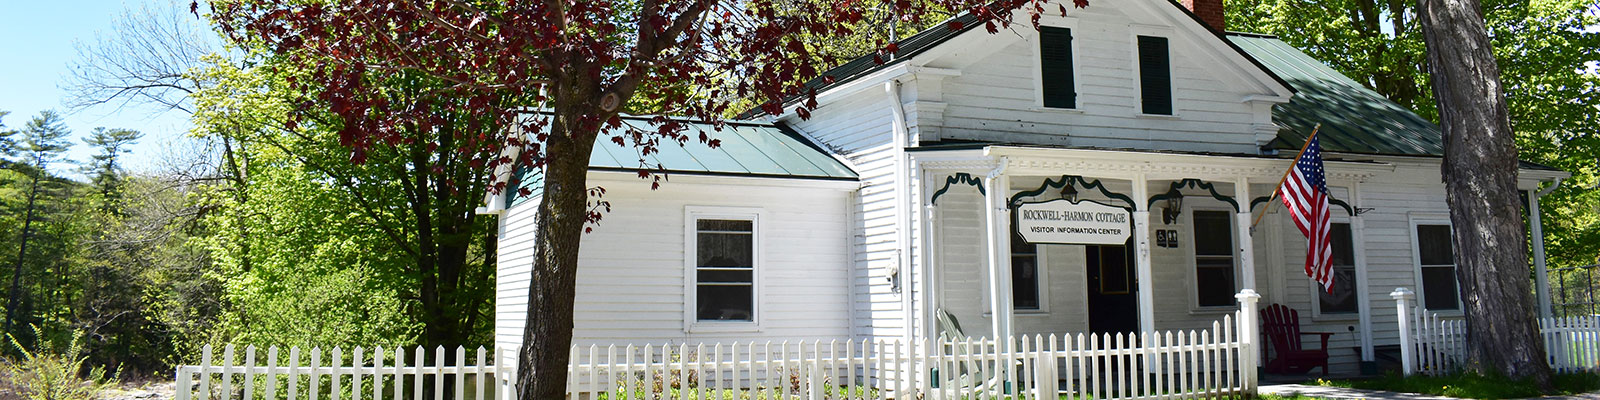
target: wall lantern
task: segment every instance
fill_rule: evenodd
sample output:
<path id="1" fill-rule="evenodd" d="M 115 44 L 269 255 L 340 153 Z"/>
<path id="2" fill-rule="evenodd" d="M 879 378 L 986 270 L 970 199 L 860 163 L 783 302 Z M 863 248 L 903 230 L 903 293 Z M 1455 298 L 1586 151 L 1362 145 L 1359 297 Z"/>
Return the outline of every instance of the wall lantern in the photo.
<path id="1" fill-rule="evenodd" d="M 1062 198 L 1068 201 L 1073 203 L 1077 203 L 1078 199 L 1078 191 L 1072 183 L 1067 183 L 1069 184 L 1063 186 L 1061 193 Z"/>
<path id="2" fill-rule="evenodd" d="M 1182 204 L 1183 194 L 1174 188 L 1166 194 L 1166 206 L 1163 212 L 1163 223 L 1169 225 L 1177 222 L 1182 212 Z"/>

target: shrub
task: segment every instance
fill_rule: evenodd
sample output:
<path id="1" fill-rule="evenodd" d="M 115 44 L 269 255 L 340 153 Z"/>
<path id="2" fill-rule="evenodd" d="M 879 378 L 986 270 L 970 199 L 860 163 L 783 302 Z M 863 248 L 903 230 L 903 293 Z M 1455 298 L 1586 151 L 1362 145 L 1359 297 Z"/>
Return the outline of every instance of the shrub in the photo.
<path id="1" fill-rule="evenodd" d="M 25 348 L 11 335 L 6 335 L 21 357 L 14 359 L 5 359 L 0 367 L 0 375 L 7 376 L 11 386 L 10 390 L 29 400 L 91 400 L 107 389 L 115 386 L 116 375 L 108 378 L 104 369 L 97 366 L 84 371 L 84 365 L 88 357 L 83 354 L 82 333 L 75 333 L 63 347 L 56 343 L 42 343 L 31 351 Z M 40 337 L 38 328 L 34 327 L 35 337 Z"/>

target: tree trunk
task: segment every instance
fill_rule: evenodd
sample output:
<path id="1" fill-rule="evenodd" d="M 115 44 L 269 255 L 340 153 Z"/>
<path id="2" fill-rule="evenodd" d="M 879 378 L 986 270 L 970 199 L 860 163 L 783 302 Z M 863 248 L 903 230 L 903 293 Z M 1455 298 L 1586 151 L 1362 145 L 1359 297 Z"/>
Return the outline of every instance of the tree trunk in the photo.
<path id="1" fill-rule="evenodd" d="M 1453 226 L 1458 279 L 1467 321 L 1468 368 L 1482 374 L 1533 380 L 1543 391 L 1552 391 L 1551 374 L 1538 333 L 1530 291 L 1529 266 L 1516 184 L 1518 162 L 1503 89 L 1478 0 L 1419 0 L 1419 18 L 1424 32 L 1431 75 L 1445 142 L 1445 156 L 1442 169 Z"/>
<path id="2" fill-rule="evenodd" d="M 547 156 L 543 178 L 544 188 L 537 216 L 536 254 L 532 272 L 527 320 L 519 355 L 517 389 L 518 399 L 564 399 L 573 327 L 573 310 L 579 246 L 587 219 L 587 169 L 598 126 L 592 118 L 604 113 L 586 105 L 561 104 L 562 99 L 584 99 L 594 97 L 580 93 L 569 84 L 564 94 L 560 92 L 543 149 Z"/>
<path id="3" fill-rule="evenodd" d="M 11 332 L 16 317 L 15 312 L 20 300 L 21 295 L 20 290 L 21 272 L 24 262 L 36 208 L 36 201 L 39 190 L 39 184 L 40 176 L 47 173 L 41 162 L 31 181 L 26 209 L 24 225 L 19 240 L 19 253 L 13 267 L 13 274 L 8 295 L 8 299 L 4 332 Z"/>

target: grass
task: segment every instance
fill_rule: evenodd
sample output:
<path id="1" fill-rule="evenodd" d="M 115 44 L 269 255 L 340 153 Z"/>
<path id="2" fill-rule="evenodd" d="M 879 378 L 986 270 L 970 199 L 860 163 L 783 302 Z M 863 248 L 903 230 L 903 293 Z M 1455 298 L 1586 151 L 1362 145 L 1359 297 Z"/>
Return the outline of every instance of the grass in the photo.
<path id="1" fill-rule="evenodd" d="M 1477 399 L 1505 399 L 1537 397 L 1551 394 L 1541 393 L 1531 381 L 1467 374 L 1440 376 L 1414 376 L 1408 377 L 1392 374 L 1378 378 L 1359 380 L 1328 380 L 1318 379 L 1307 383 L 1320 386 L 1389 391 Z M 1558 395 L 1569 395 L 1600 390 L 1600 375 L 1587 373 L 1583 374 L 1557 374 L 1554 380 Z"/>

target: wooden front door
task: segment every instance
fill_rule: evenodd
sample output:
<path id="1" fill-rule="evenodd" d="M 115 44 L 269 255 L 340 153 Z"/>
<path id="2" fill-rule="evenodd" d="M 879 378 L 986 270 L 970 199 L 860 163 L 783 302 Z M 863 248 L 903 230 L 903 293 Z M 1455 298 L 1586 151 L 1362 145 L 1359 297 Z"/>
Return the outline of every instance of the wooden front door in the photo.
<path id="1" fill-rule="evenodd" d="M 1089 328 L 1091 332 L 1100 333 L 1135 332 L 1139 331 L 1139 312 L 1137 296 L 1137 279 L 1131 243 L 1127 245 L 1085 245 L 1087 260 L 1087 297 Z"/>

